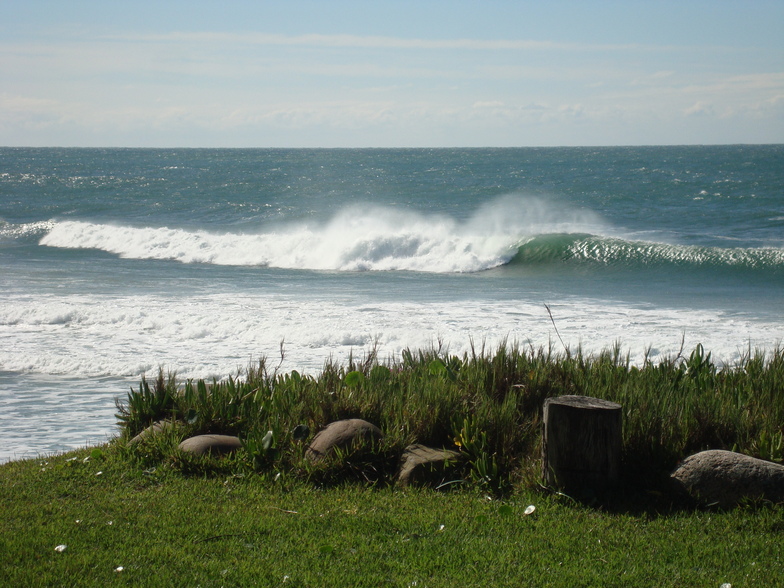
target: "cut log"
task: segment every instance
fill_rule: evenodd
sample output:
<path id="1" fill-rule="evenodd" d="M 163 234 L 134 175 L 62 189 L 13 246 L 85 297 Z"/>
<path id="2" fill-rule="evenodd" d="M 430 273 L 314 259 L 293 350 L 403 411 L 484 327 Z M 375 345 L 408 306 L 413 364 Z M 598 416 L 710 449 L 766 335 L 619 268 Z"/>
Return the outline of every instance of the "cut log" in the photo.
<path id="1" fill-rule="evenodd" d="M 622 408 L 619 404 L 596 398 L 570 395 L 547 399 L 544 404 L 543 417 L 543 475 L 546 484 L 568 491 L 582 493 L 601 492 L 614 486 L 619 481 L 622 435 Z"/>

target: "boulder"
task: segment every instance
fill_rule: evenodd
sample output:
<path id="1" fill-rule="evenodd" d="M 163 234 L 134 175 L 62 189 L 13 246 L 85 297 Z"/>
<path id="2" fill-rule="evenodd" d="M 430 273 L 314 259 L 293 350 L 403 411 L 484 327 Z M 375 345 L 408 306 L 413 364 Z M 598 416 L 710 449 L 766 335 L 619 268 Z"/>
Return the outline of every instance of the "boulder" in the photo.
<path id="1" fill-rule="evenodd" d="M 157 421 L 143 430 L 129 441 L 129 446 L 133 446 L 142 441 L 158 434 L 172 428 L 179 426 L 179 422 L 168 420 L 170 421 Z"/>
<path id="2" fill-rule="evenodd" d="M 179 449 L 184 452 L 197 455 L 212 454 L 220 454 L 232 452 L 242 447 L 242 443 L 238 437 L 232 436 L 212 434 L 205 434 L 192 437 L 182 441 L 179 445 Z"/>
<path id="3" fill-rule="evenodd" d="M 436 484 L 445 482 L 443 477 L 447 470 L 449 465 L 457 463 L 461 457 L 460 453 L 452 450 L 431 448 L 420 444 L 416 444 L 406 447 L 401 458 L 401 466 L 397 478 L 397 483 L 402 486 L 413 484 Z"/>
<path id="4" fill-rule="evenodd" d="M 710 450 L 698 453 L 687 458 L 672 472 L 671 478 L 677 487 L 699 501 L 708 504 L 716 504 L 722 507 L 731 507 L 745 500 L 753 500 L 762 499 L 774 502 L 784 502 L 784 466 L 774 463 L 733 452 L 721 450 Z"/>
<path id="5" fill-rule="evenodd" d="M 355 441 L 371 439 L 379 440 L 382 436 L 381 430 L 375 425 L 361 419 L 349 419 L 333 422 L 316 434 L 306 451 L 306 457 L 312 461 L 317 461 L 324 457 L 335 447 L 346 447 Z"/>

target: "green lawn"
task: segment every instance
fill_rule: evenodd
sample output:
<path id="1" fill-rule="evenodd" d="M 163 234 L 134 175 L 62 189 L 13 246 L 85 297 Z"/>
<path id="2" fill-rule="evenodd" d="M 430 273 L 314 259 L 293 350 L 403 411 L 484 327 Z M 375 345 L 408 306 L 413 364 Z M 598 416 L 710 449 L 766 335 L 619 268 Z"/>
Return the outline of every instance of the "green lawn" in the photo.
<path id="1" fill-rule="evenodd" d="M 719 586 L 728 582 L 734 587 L 784 585 L 784 507 L 760 505 L 725 512 L 670 509 L 665 500 L 637 509 L 619 504 L 617 512 L 577 505 L 559 495 L 521 488 L 499 501 L 473 487 L 454 492 L 376 488 L 350 484 L 324 489 L 282 475 L 275 482 L 254 474 L 190 477 L 165 466 L 147 472 L 131 467 L 108 446 L 99 451 L 83 450 L 50 458 L 7 463 L 0 467 L 0 577 L 7 586 L 135 585 L 140 586 L 381 586 L 453 587 L 458 586 Z M 537 507 L 531 515 L 524 514 L 529 504 Z"/>

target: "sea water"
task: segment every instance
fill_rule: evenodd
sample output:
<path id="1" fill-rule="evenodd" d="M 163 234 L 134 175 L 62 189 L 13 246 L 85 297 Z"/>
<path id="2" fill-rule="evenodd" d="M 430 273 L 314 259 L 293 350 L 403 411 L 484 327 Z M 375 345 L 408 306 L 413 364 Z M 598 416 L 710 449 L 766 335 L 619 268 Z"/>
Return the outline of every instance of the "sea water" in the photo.
<path id="1" fill-rule="evenodd" d="M 618 345 L 634 364 L 687 354 L 700 342 L 717 362 L 731 365 L 748 352 L 774 350 L 784 336 L 784 145 L 590 148 L 285 150 L 177 149 L 0 149 L 0 462 L 107 441 L 116 432 L 115 401 L 161 368 L 185 378 L 225 378 L 266 356 L 268 365 L 317 375 L 327 361 L 340 363 L 376 348 L 381 359 L 398 358 L 402 350 L 435 347 L 459 356 L 472 347 L 492 352 L 501 342 L 593 353 Z"/>

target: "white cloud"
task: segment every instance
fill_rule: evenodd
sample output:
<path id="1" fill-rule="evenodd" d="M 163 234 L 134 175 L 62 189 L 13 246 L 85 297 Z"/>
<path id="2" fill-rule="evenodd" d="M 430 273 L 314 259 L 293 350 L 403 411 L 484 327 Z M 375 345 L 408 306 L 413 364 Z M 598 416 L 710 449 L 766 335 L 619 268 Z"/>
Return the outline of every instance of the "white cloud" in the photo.
<path id="1" fill-rule="evenodd" d="M 503 107 L 504 103 L 501 101 L 478 101 L 473 104 L 471 108 L 479 109 L 496 108 Z"/>
<path id="2" fill-rule="evenodd" d="M 242 140 L 243 144 L 313 136 L 310 145 L 377 145 L 447 141 L 457 145 L 601 143 L 617 141 L 624 129 L 636 132 L 634 142 L 679 142 L 680 125 L 709 120 L 773 120 L 782 116 L 784 72 L 748 73 L 710 57 L 708 51 L 682 68 L 677 60 L 683 48 L 522 40 L 401 38 L 396 36 L 239 34 L 174 32 L 169 34 L 74 38 L 40 43 L 0 43 L 0 62 L 5 94 L 0 95 L 0 118 L 5 142 L 46 141 L 46 128 L 66 133 L 79 128 L 86 143 L 113 136 L 112 144 L 127 144 L 129 137 L 166 136 L 171 144 L 216 144 Z M 745 141 L 740 135 L 728 136 L 727 142 Z M 611 128 L 621 129 L 613 136 L 604 132 Z M 782 126 L 770 123 L 771 134 Z"/>
<path id="3" fill-rule="evenodd" d="M 615 51 L 672 49 L 667 47 L 657 47 L 632 44 L 591 44 L 515 39 L 429 39 L 383 36 L 337 35 L 314 34 L 298 35 L 287 35 L 263 33 L 182 32 L 173 32 L 164 34 L 130 35 L 117 35 L 102 37 L 107 40 L 143 42 L 230 44 L 238 43 L 251 45 L 349 48 L 370 49 L 443 50 L 514 51 Z"/>
<path id="4" fill-rule="evenodd" d="M 689 116 L 711 116 L 715 114 L 715 110 L 712 104 L 701 101 L 698 101 L 691 106 L 684 110 L 684 115 Z"/>

